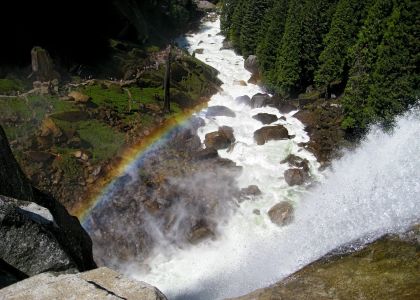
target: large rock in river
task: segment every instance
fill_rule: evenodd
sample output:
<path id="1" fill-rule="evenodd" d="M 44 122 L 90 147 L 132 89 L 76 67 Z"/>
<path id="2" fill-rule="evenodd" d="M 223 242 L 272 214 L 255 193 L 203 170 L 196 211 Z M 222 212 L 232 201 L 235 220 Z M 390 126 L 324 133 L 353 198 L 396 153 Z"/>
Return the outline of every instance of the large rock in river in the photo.
<path id="1" fill-rule="evenodd" d="M 257 120 L 266 125 L 266 124 L 270 124 L 278 120 L 277 116 L 272 114 L 264 113 L 260 113 L 258 114 L 253 116 L 253 118 Z"/>
<path id="2" fill-rule="evenodd" d="M 219 150 L 222 149 L 228 148 L 235 140 L 233 133 L 233 129 L 231 127 L 225 126 L 221 126 L 218 131 L 209 133 L 205 135 L 205 138 L 204 143 L 206 146 L 206 148 L 211 148 Z"/>
<path id="3" fill-rule="evenodd" d="M 270 219 L 273 223 L 279 226 L 283 226 L 288 224 L 292 222 L 293 218 L 294 209 L 291 203 L 286 201 L 283 201 L 273 206 L 268 212 Z"/>
<path id="4" fill-rule="evenodd" d="M 102 299 L 119 300 L 123 299 L 132 300 L 166 300 L 167 298 L 156 288 L 146 283 L 130 279 L 110 269 L 104 267 L 87 272 L 76 274 L 67 274 L 59 275 L 52 273 L 45 273 L 35 276 L 12 285 L 0 290 L 0 299 L 29 300 L 35 300 L 42 299 L 46 300 L 61 299 Z"/>
<path id="5" fill-rule="evenodd" d="M 244 65 L 245 69 L 254 74 L 258 73 L 259 71 L 259 64 L 257 56 L 253 55 L 251 55 L 245 60 Z"/>
<path id="6" fill-rule="evenodd" d="M 291 168 L 293 169 L 289 169 L 284 172 L 284 176 L 285 180 L 290 186 L 301 185 L 307 180 L 308 176 L 308 171 L 303 169 L 295 168 Z"/>
<path id="7" fill-rule="evenodd" d="M 212 107 L 208 107 L 206 113 L 206 117 L 227 116 L 225 117 L 236 117 L 236 115 L 234 111 L 233 111 L 229 108 L 225 106 L 210 106 Z"/>
<path id="8" fill-rule="evenodd" d="M 271 98 L 268 94 L 256 93 L 251 99 L 250 104 L 252 108 L 258 108 L 266 106 L 270 104 L 271 102 Z"/>
<path id="9" fill-rule="evenodd" d="M 256 141 L 258 145 L 262 145 L 271 140 L 278 140 L 289 139 L 290 135 L 289 137 L 288 130 L 282 125 L 277 125 L 273 126 L 269 126 L 263 127 L 259 129 L 254 132 L 254 138 Z"/>

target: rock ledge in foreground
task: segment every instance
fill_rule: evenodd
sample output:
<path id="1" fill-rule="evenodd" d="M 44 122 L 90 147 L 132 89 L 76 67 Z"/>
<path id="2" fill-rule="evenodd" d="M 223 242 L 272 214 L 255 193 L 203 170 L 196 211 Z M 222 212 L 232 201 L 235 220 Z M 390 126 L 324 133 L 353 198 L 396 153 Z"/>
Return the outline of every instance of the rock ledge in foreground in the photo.
<path id="1" fill-rule="evenodd" d="M 0 290 L 0 299 L 28 300 L 43 299 L 47 300 L 52 299 L 107 299 L 166 300 L 167 298 L 156 288 L 146 283 L 129 279 L 118 273 L 110 269 L 104 267 L 82 273 L 61 275 L 57 276 L 52 273 L 43 273 L 17 283 Z"/>

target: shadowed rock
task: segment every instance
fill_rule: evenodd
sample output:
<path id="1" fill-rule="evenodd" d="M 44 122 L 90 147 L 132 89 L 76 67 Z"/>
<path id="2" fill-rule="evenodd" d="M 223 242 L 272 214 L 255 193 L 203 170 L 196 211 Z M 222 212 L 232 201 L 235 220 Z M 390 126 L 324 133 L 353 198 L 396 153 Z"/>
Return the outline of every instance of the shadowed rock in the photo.
<path id="1" fill-rule="evenodd" d="M 10 149 L 5 133 L 0 125 L 0 195 L 4 195 L 0 204 L 1 231 L 0 246 L 0 258 L 13 267 L 25 274 L 31 275 L 50 270 L 63 271 L 70 269 L 75 269 L 81 271 L 89 270 L 96 267 L 92 254 L 92 241 L 80 224 L 77 218 L 71 216 L 63 206 L 53 198 L 32 187 L 18 165 Z M 28 211 L 28 207 L 37 207 L 36 212 Z M 44 212 L 39 217 L 40 211 Z"/>
<path id="2" fill-rule="evenodd" d="M 273 206 L 268 212 L 270 219 L 273 223 L 279 226 L 283 226 L 288 224 L 292 222 L 293 218 L 294 209 L 291 203 L 286 201 L 283 201 Z"/>
<path id="3" fill-rule="evenodd" d="M 292 168 L 294 169 L 289 169 L 284 172 L 284 178 L 288 185 L 293 186 L 297 185 L 301 185 L 307 180 L 308 176 L 308 172 L 302 169 Z"/>
<path id="4" fill-rule="evenodd" d="M 250 104 L 252 108 L 258 108 L 266 106 L 270 104 L 271 97 L 267 94 L 257 93 L 251 99 L 251 100 Z"/>
<path id="5" fill-rule="evenodd" d="M 225 117 L 236 117 L 236 114 L 232 110 L 227 107 L 223 106 L 212 106 L 207 108 L 206 117 L 227 116 Z"/>
<path id="6" fill-rule="evenodd" d="M 258 145 L 262 145 L 271 140 L 280 140 L 289 139 L 289 137 L 288 130 L 282 125 L 278 125 L 274 126 L 269 126 L 263 127 L 259 129 L 254 132 L 254 138 Z"/>
<path id="7" fill-rule="evenodd" d="M 272 114 L 264 113 L 260 113 L 258 114 L 253 116 L 253 118 L 257 120 L 266 125 L 266 124 L 270 124 L 278 120 L 277 116 Z"/>

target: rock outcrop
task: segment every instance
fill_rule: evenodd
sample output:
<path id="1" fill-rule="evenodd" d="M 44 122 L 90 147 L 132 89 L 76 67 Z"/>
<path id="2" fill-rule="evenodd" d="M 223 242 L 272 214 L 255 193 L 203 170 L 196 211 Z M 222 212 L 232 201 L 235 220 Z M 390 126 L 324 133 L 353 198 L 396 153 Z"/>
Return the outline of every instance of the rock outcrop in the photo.
<path id="1" fill-rule="evenodd" d="M 285 171 L 284 172 L 284 178 L 288 185 L 293 186 L 298 185 L 302 185 L 308 178 L 308 174 L 307 170 L 296 168 L 292 168 Z"/>
<path id="2" fill-rule="evenodd" d="M 0 126 L 0 195 L 3 195 L 0 199 L 0 259 L 21 273 L 30 276 L 50 270 L 59 271 L 73 270 L 84 271 L 96 268 L 92 253 L 92 241 L 80 224 L 77 218 L 71 216 L 61 204 L 53 198 L 32 187 L 21 170 L 12 153 L 3 130 Z"/>
<path id="3" fill-rule="evenodd" d="M 250 104 L 252 108 L 258 108 L 266 106 L 270 104 L 271 102 L 271 98 L 268 94 L 256 93 L 251 99 Z"/>
<path id="4" fill-rule="evenodd" d="M 405 299 L 420 299 L 419 275 L 420 261 L 419 248 L 420 232 L 419 228 L 409 231 L 402 235 L 387 235 L 355 252 L 347 252 L 339 249 L 328 254 L 319 260 L 307 266 L 283 280 L 269 287 L 255 291 L 247 295 L 234 299 L 241 300 L 256 300 L 271 299 L 294 300 L 319 299 L 367 299 L 371 300 L 378 299 L 384 300 Z"/>
<path id="5" fill-rule="evenodd" d="M 54 273 L 43 273 L 12 285 L 0 290 L 0 299 L 29 300 L 46 299 L 44 300 L 61 299 L 113 299 L 142 300 L 166 300 L 167 298 L 156 288 L 145 283 L 129 279 L 118 273 L 110 269 L 104 267 L 87 272 L 76 274 L 68 274 L 58 275 Z"/>
<path id="6" fill-rule="evenodd" d="M 225 117 L 236 117 L 236 115 L 234 111 L 233 111 L 229 108 L 225 106 L 212 106 L 207 108 L 206 117 L 227 116 Z"/>
<path id="7" fill-rule="evenodd" d="M 253 55 L 251 55 L 245 60 L 244 65 L 245 69 L 254 74 L 258 73 L 259 71 L 259 64 L 257 56 Z"/>
<path id="8" fill-rule="evenodd" d="M 204 143 L 206 146 L 206 148 L 211 148 L 216 149 L 218 150 L 228 148 L 234 141 L 235 143 L 235 138 L 233 134 L 233 130 L 231 127 L 225 126 L 221 126 L 218 131 L 206 134 L 205 138 Z"/>
<path id="9" fill-rule="evenodd" d="M 278 120 L 277 116 L 272 114 L 264 113 L 258 113 L 258 114 L 253 116 L 253 118 L 259 121 L 263 124 L 265 125 L 270 124 Z"/>
<path id="10" fill-rule="evenodd" d="M 290 202 L 284 201 L 273 206 L 268 212 L 270 219 L 273 223 L 279 226 L 283 226 L 288 224 L 292 222 L 293 218 L 294 209 L 292 204 Z"/>
<path id="11" fill-rule="evenodd" d="M 263 127 L 259 129 L 254 132 L 254 138 L 258 145 L 262 145 L 271 140 L 278 140 L 289 139 L 290 137 L 288 133 L 288 131 L 284 126 L 280 125 L 275 125 L 277 126 L 269 126 Z"/>

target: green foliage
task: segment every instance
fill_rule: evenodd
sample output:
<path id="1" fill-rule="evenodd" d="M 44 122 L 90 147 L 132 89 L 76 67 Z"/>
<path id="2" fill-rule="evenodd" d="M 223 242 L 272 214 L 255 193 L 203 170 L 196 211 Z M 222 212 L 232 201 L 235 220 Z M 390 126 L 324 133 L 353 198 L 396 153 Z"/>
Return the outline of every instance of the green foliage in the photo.
<path id="1" fill-rule="evenodd" d="M 273 7 L 266 15 L 260 34 L 262 38 L 261 42 L 258 46 L 257 51 L 257 56 L 259 60 L 260 67 L 264 81 L 270 86 L 273 86 L 275 74 L 275 65 L 277 56 L 277 52 L 283 35 L 287 14 L 287 9 L 289 0 L 278 0 Z M 267 29 L 263 26 L 268 24 Z"/>
<path id="2" fill-rule="evenodd" d="M 240 0 L 223 0 L 221 3 L 221 7 L 222 7 L 220 19 L 221 21 L 221 28 L 222 32 L 226 35 L 228 35 L 231 27 L 232 16 L 233 16 L 235 9 L 239 4 Z"/>
<path id="3" fill-rule="evenodd" d="M 0 79 L 0 94 L 8 94 L 18 92 L 22 92 L 24 88 L 23 84 L 20 81 L 11 79 Z"/>
<path id="4" fill-rule="evenodd" d="M 240 37 L 241 52 L 244 57 L 254 54 L 257 47 L 257 43 L 260 38 L 259 37 L 261 26 L 266 15 L 267 9 L 271 7 L 273 1 L 269 0 L 249 0 L 246 11 L 242 20 L 242 27 Z"/>
<path id="5" fill-rule="evenodd" d="M 369 94 L 370 85 L 372 84 L 372 78 L 371 74 L 376 63 L 378 47 L 382 40 L 387 23 L 387 20 L 391 13 L 393 8 L 393 1 L 385 0 L 376 0 L 369 10 L 368 15 L 359 34 L 355 45 L 351 48 L 349 53 L 352 64 L 349 73 L 349 79 L 345 91 L 345 95 L 342 100 L 345 116 L 342 126 L 345 129 L 362 132 L 366 130 L 368 125 L 372 120 L 372 113 L 367 105 L 367 101 Z"/>
<path id="6" fill-rule="evenodd" d="M 340 0 L 338 4 L 332 21 L 331 28 L 324 40 L 325 48 L 320 55 L 319 60 L 320 64 L 315 76 L 315 81 L 319 87 L 324 88 L 332 84 L 333 82 L 338 83 L 345 79 L 347 75 L 346 72 L 348 69 L 348 53 L 349 49 L 355 42 L 362 22 L 365 16 L 366 9 L 371 1 L 349 0 Z"/>
<path id="7" fill-rule="evenodd" d="M 344 90 L 344 95 L 341 99 L 344 112 L 342 127 L 352 133 L 363 133 L 371 122 L 391 123 L 393 116 L 405 110 L 419 100 L 419 37 L 420 27 L 418 18 L 420 6 L 418 0 L 365 0 L 323 0 L 319 1 L 305 0 L 301 1 L 295 0 L 262 1 L 248 0 L 223 0 L 221 22 L 223 31 L 244 56 L 256 52 L 259 59 L 263 82 L 270 89 L 284 96 L 295 97 L 304 93 L 307 87 L 316 83 L 317 90 L 313 97 L 325 91 L 328 98 L 331 92 L 342 94 Z"/>
<path id="8" fill-rule="evenodd" d="M 82 121 L 77 124 L 77 131 L 79 134 L 81 139 L 87 142 L 92 146 L 91 149 L 93 161 L 99 161 L 111 158 L 116 154 L 123 144 L 125 140 L 124 138 L 124 134 L 113 129 L 98 121 L 94 120 L 87 121 Z"/>
<path id="9" fill-rule="evenodd" d="M 277 91 L 282 94 L 288 94 L 295 93 L 299 88 L 300 75 L 302 71 L 300 63 L 300 58 L 302 46 L 301 34 L 302 30 L 301 21 L 304 11 L 304 5 L 302 1 L 298 0 L 290 0 L 285 27 L 285 29 L 277 56 L 276 67 L 276 77 L 275 82 Z"/>
<path id="10" fill-rule="evenodd" d="M 300 90 L 302 90 L 313 83 L 314 73 L 318 66 L 318 58 L 324 47 L 323 39 L 328 32 L 333 14 L 335 10 L 337 0 L 317 0 L 319 1 L 306 0 L 304 11 L 302 18 L 301 47 L 300 61 L 301 71 L 300 77 L 298 85 Z"/>
<path id="11" fill-rule="evenodd" d="M 395 5 L 391 15 L 387 20 L 385 29 L 382 41 L 377 50 L 377 59 L 371 76 L 372 80 L 369 90 L 369 96 L 367 100 L 367 109 L 370 116 L 376 121 L 387 124 L 392 123 L 393 116 L 404 111 L 417 100 L 419 99 L 419 66 L 420 38 L 419 40 L 420 28 L 418 18 L 420 14 L 420 6 L 408 0 L 401 0 Z"/>
<path id="12" fill-rule="evenodd" d="M 236 7 L 232 16 L 232 23 L 229 29 L 229 38 L 232 42 L 234 47 L 238 50 L 240 51 L 241 49 L 241 33 L 243 26 L 242 22 L 248 7 L 249 2 L 246 0 L 238 0 L 238 3 Z"/>

